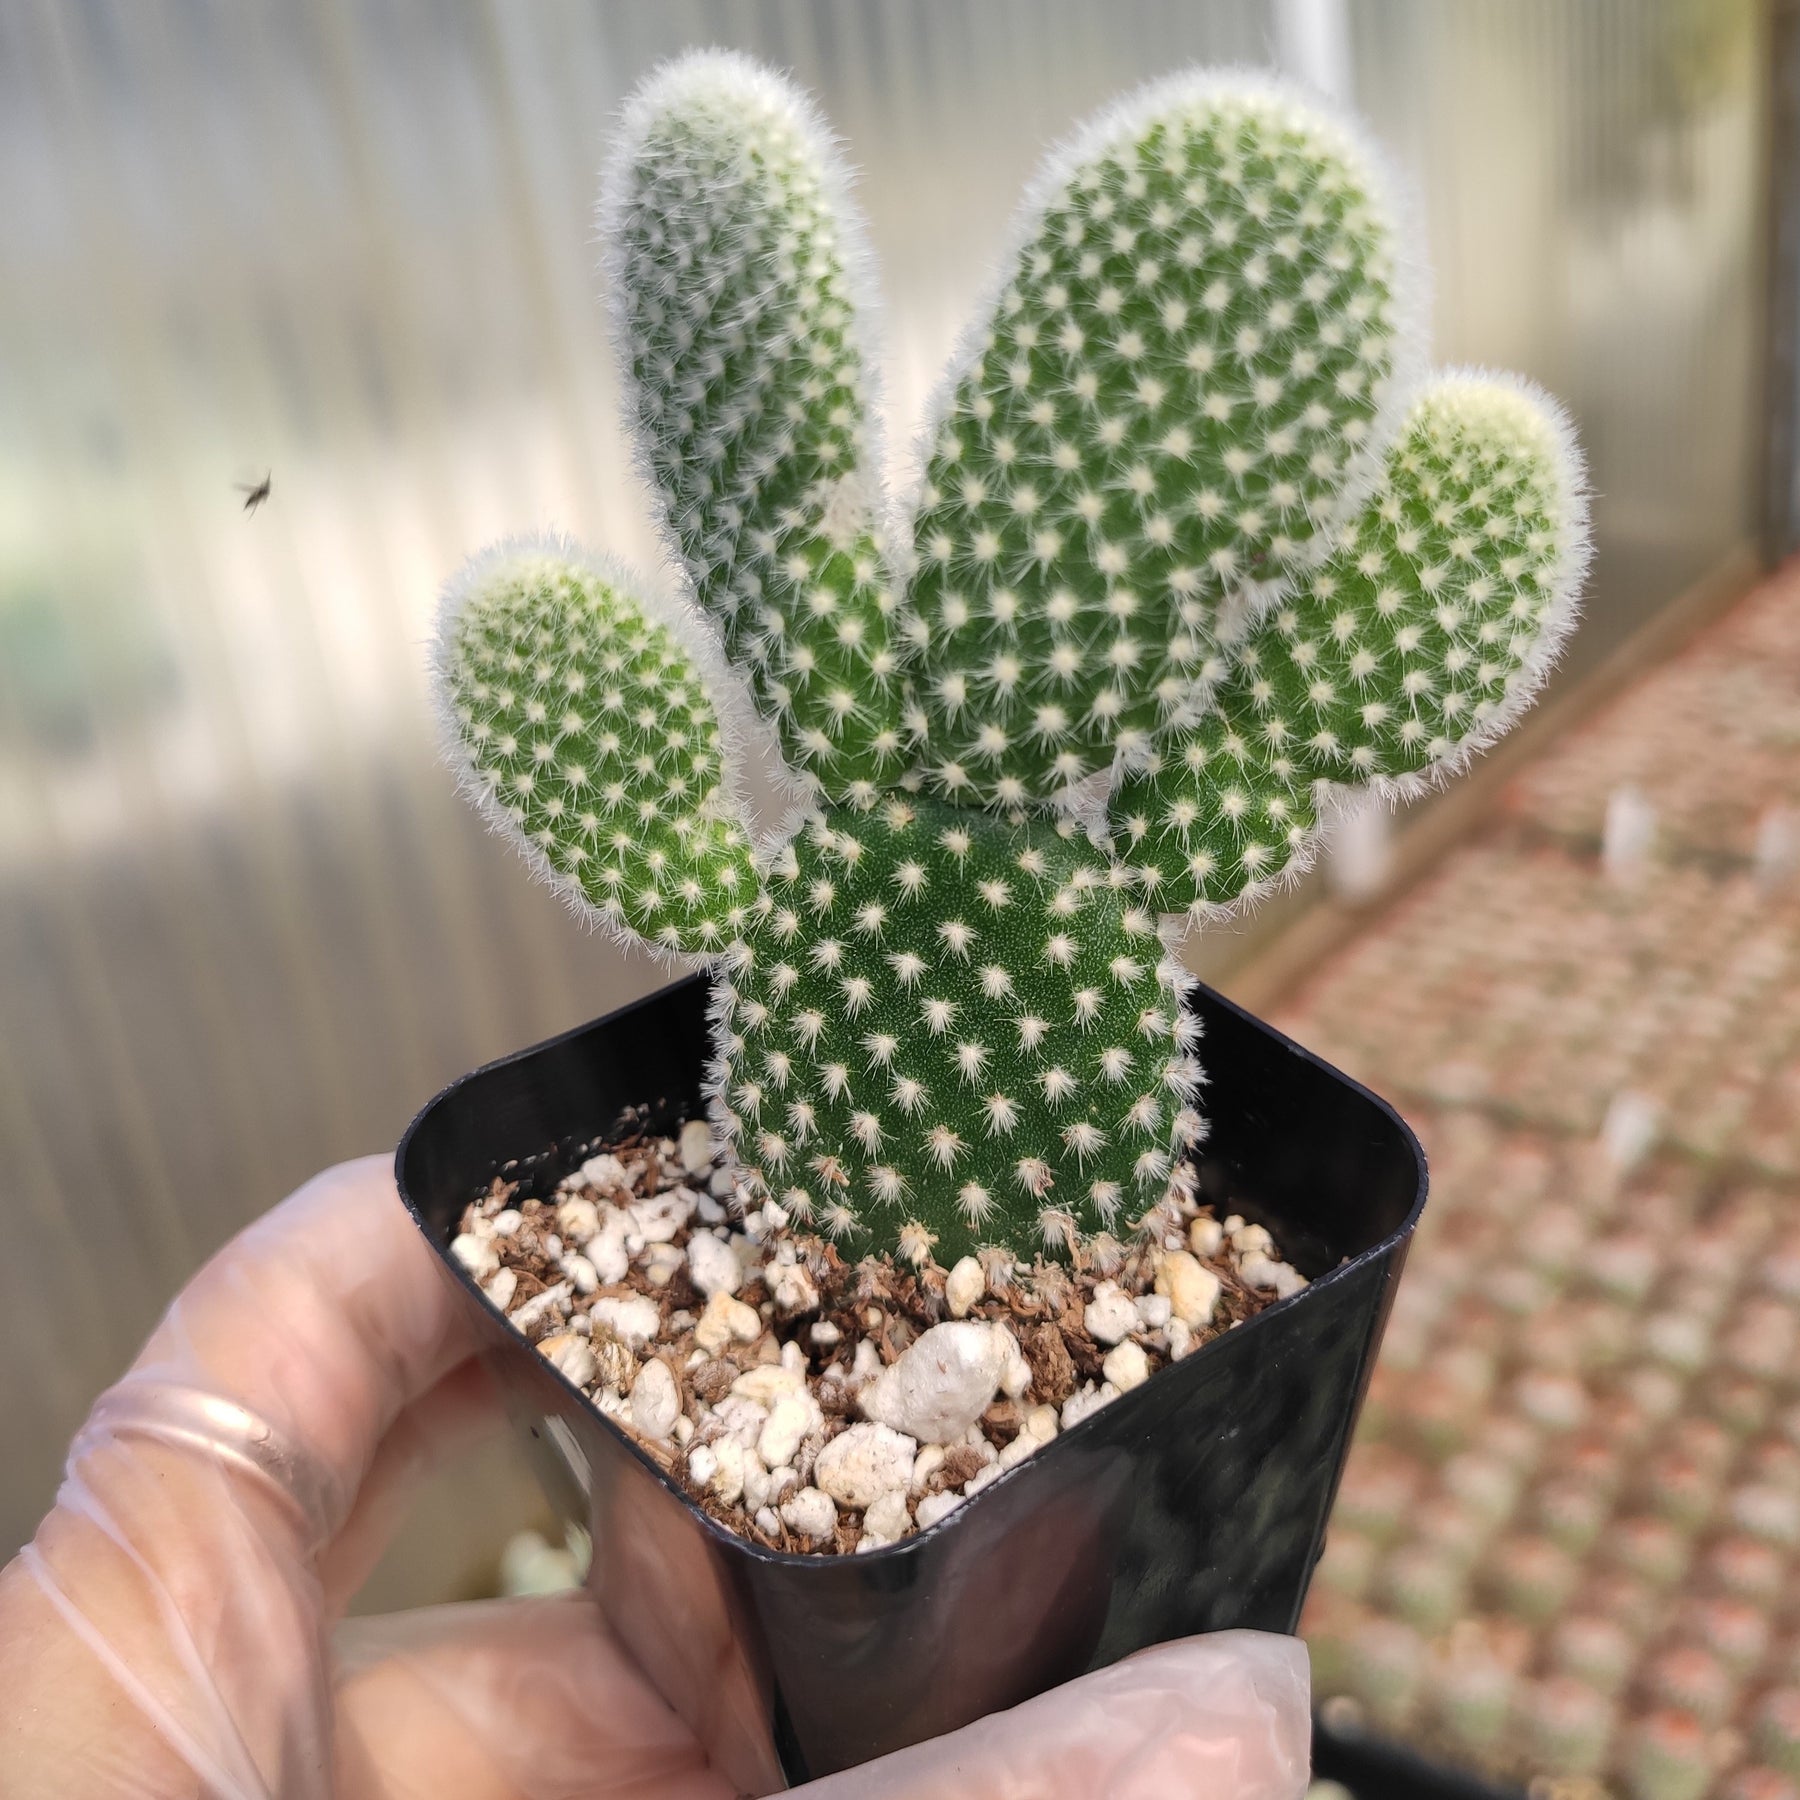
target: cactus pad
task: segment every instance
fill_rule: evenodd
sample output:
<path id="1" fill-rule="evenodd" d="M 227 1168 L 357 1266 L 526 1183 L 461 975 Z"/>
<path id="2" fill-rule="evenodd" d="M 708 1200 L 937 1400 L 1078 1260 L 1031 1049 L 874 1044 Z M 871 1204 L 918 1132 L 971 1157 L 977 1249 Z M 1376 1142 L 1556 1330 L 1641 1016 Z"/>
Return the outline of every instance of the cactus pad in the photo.
<path id="1" fill-rule="evenodd" d="M 1216 662 L 1218 617 L 1227 595 L 1288 579 L 1312 560 L 1379 418 L 1396 362 L 1398 307 L 1391 229 L 1363 156 L 1337 130 L 1275 93 L 1189 86 L 1156 90 L 1078 145 L 1015 260 L 986 333 L 956 387 L 931 455 L 916 533 L 915 608 L 928 633 L 915 684 L 930 722 L 928 772 L 948 798 L 987 804 L 1041 800 L 1110 767 L 1190 706 Z"/>
<path id="2" fill-rule="evenodd" d="M 793 763 L 836 795 L 901 771 L 900 706 L 890 584 L 871 526 L 879 487 L 868 471 L 867 398 L 849 261 L 858 254 L 859 229 L 828 134 L 799 95 L 738 57 L 707 55 L 678 62 L 633 99 L 602 213 L 633 419 L 668 524 L 704 606 L 720 623 L 729 655 L 746 670 Z"/>
<path id="3" fill-rule="evenodd" d="M 553 547 L 500 552 L 475 566 L 452 595 L 442 634 L 442 686 L 471 778 L 485 804 L 506 819 L 554 882 L 581 897 L 610 923 L 669 951 L 717 951 L 735 941 L 759 892 L 748 836 L 722 791 L 724 764 L 719 722 L 693 658 L 670 632 L 608 578 Z"/>
<path id="4" fill-rule="evenodd" d="M 1218 907 L 1265 886 L 1311 846 L 1316 781 L 1354 785 L 1404 782 L 1441 775 L 1502 730 L 1530 697 L 1573 619 L 1567 596 L 1582 559 L 1586 533 L 1570 449 L 1556 416 L 1539 397 L 1516 383 L 1458 376 L 1436 383 L 1415 402 L 1389 455 L 1383 481 L 1331 556 L 1241 644 L 1208 714 L 1114 792 L 1111 818 L 1162 909 Z"/>

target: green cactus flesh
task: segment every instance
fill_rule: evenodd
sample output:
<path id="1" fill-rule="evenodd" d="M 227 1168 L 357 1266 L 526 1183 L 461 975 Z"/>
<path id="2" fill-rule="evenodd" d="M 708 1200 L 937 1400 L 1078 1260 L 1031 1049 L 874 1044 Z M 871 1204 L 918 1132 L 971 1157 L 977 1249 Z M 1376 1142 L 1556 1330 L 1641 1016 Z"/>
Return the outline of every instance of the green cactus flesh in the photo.
<path id="1" fill-rule="evenodd" d="M 1414 404 L 1388 457 L 1384 480 L 1327 562 L 1238 646 L 1208 715 L 1117 786 L 1110 809 L 1120 850 L 1140 869 L 1160 911 L 1222 906 L 1278 876 L 1311 843 L 1315 781 L 1355 784 L 1423 777 L 1448 767 L 1504 724 L 1556 647 L 1568 620 L 1567 593 L 1580 554 L 1580 524 L 1564 446 L 1541 404 L 1513 384 L 1455 377 L 1435 384 Z"/>
<path id="2" fill-rule="evenodd" d="M 912 602 L 927 634 L 914 683 L 935 785 L 954 800 L 1011 804 L 1042 798 L 1105 769 L 1185 711 L 1217 668 L 1217 616 L 1227 593 L 1292 576 L 1306 564 L 1375 422 L 1395 360 L 1396 304 L 1390 235 L 1356 155 L 1333 130 L 1279 97 L 1206 91 L 1176 96 L 1113 136 L 1057 186 L 1014 266 L 978 355 L 959 382 L 927 467 Z"/>
<path id="3" fill-rule="evenodd" d="M 604 919 L 670 951 L 718 951 L 736 940 L 760 891 L 746 832 L 722 792 L 723 752 L 719 722 L 694 661 L 671 632 L 601 574 L 553 553 L 522 550 L 479 567 L 446 621 L 441 681 L 473 779 L 486 803 L 506 818 L 557 884 L 582 896 Z"/>
<path id="4" fill-rule="evenodd" d="M 1037 819 L 1013 824 L 932 801 L 896 795 L 871 808 L 815 814 L 768 874 L 769 900 L 729 976 L 721 1099 L 742 1158 L 786 1211 L 867 1246 L 871 1238 L 951 1261 L 985 1242 L 1062 1247 L 1070 1228 L 1087 1235 L 1135 1219 L 1166 1186 L 1175 1146 L 1196 1123 L 1189 1109 L 1196 1077 L 1175 967 L 1164 958 L 1154 917 L 1120 886 L 1117 869 L 1076 830 Z"/>
<path id="5" fill-rule="evenodd" d="M 728 59 L 697 59 L 640 107 L 621 190 L 606 211 L 616 238 L 616 308 L 629 367 L 636 425 L 671 529 L 706 610 L 719 621 L 731 660 L 746 671 L 792 762 L 838 797 L 902 772 L 892 590 L 871 527 L 877 489 L 866 468 L 866 403 L 845 254 L 852 223 L 835 202 L 827 145 L 798 95 Z"/>

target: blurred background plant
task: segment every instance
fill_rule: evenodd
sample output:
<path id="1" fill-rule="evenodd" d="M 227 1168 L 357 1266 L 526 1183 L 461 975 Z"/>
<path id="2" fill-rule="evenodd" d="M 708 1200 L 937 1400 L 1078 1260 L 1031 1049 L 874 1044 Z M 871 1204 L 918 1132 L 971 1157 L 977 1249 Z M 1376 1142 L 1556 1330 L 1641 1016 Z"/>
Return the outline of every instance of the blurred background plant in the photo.
<path id="1" fill-rule="evenodd" d="M 735 45 L 793 70 L 845 132 L 884 273 L 889 441 L 903 445 L 992 264 L 998 230 L 1044 145 L 1114 91 L 1189 61 L 1284 64 L 1359 108 L 1417 186 L 1436 269 L 1436 358 L 1522 368 L 1570 403 L 1593 465 L 1599 557 L 1565 692 L 1643 629 L 1748 581 L 1762 536 L 1769 412 L 1792 401 L 1765 373 L 1790 321 L 1773 316 L 1771 0 L 1109 0 L 715 1 L 603 6 L 591 0 L 317 0 L 291 7 L 209 0 L 23 0 L 0 13 L 0 794 L 0 1178 L 13 1244 L 0 1269 L 7 1381 L 0 1393 L 0 1554 L 26 1536 L 52 1493 L 62 1445 L 180 1279 L 228 1232 L 327 1160 L 392 1143 L 419 1102 L 456 1073 L 655 986 L 661 972 L 587 935 L 465 814 L 436 758 L 422 654 L 437 584 L 489 538 L 549 524 L 651 561 L 649 509 L 631 478 L 588 246 L 597 155 L 619 100 L 657 59 L 694 43 Z M 386 1604 L 490 1583 L 501 1543 L 537 1504 L 501 1454 L 425 1506 L 370 1598 Z M 1229 990 L 1320 911 L 1318 883 L 1199 950 Z M 1341 885 L 1366 907 L 1387 879 L 1365 829 Z M 237 485 L 268 472 L 271 498 L 248 515 Z"/>

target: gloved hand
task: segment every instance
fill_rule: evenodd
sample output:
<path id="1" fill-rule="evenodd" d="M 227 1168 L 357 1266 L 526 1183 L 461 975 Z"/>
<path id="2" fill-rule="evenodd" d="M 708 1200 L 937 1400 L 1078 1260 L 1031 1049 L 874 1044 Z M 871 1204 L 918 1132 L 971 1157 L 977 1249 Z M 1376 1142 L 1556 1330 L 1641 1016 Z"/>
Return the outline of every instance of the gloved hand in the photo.
<path id="1" fill-rule="evenodd" d="M 58 1501 L 31 1544 L 0 1575 L 0 1796 L 54 1800 L 272 1800 L 731 1800 L 692 1736 L 624 1657 L 586 1596 L 471 1604 L 339 1624 L 418 1476 L 444 1451 L 499 1418 L 457 1299 L 395 1197 L 386 1159 L 370 1159 L 326 1172 L 223 1249 L 179 1296 L 128 1376 L 101 1398 L 73 1444 Z M 1232 1632 L 1158 1648 L 950 1736 L 805 1787 L 811 1800 L 923 1800 L 927 1796 L 1298 1800 L 1306 1785 L 1308 1727 L 1306 1654 L 1294 1640 Z"/>

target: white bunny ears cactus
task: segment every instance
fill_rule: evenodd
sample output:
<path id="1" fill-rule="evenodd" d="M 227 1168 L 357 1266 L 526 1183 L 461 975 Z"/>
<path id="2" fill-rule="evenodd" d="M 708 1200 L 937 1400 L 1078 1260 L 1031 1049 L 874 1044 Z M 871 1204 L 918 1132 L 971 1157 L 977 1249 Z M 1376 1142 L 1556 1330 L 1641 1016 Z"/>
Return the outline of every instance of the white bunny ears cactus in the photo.
<path id="1" fill-rule="evenodd" d="M 1349 134 L 1282 89 L 1243 79 L 1183 76 L 1104 114 L 1047 167 L 1023 216 L 990 320 L 969 346 L 930 444 L 909 550 L 884 541 L 860 303 L 867 260 L 844 173 L 813 109 L 784 82 L 738 58 L 708 53 L 671 64 L 631 101 L 601 212 L 630 423 L 704 622 L 647 605 L 633 579 L 558 543 L 494 551 L 459 577 L 444 608 L 439 677 L 471 781 L 555 881 L 619 929 L 664 949 L 715 958 L 721 990 L 715 1108 L 751 1175 L 789 1212 L 868 1248 L 949 1260 L 985 1242 L 1025 1252 L 1129 1224 L 1156 1199 L 1199 1129 L 1194 1031 L 1158 918 L 1226 909 L 1304 865 L 1330 785 L 1394 787 L 1438 777 L 1504 729 L 1536 688 L 1572 622 L 1587 542 L 1579 461 L 1559 412 L 1522 382 L 1465 375 L 1423 380 L 1407 266 L 1378 168 Z M 815 801 L 787 842 L 757 851 L 730 795 L 723 716 L 742 703 L 720 645 Z"/>

